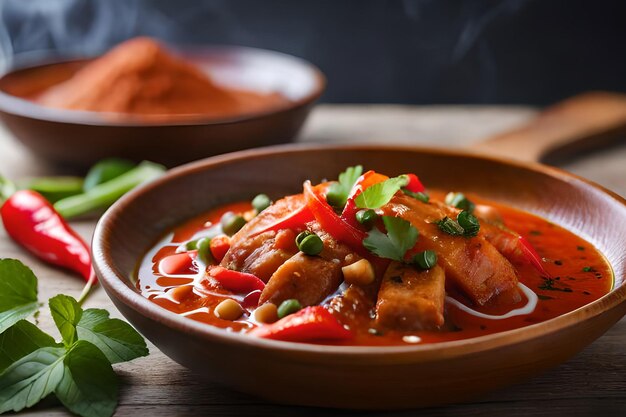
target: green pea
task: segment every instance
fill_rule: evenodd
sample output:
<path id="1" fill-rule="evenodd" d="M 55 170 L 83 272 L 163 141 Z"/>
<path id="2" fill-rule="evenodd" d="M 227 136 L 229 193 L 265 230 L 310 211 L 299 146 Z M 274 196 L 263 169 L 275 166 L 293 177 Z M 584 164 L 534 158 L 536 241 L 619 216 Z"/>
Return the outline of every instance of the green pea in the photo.
<path id="1" fill-rule="evenodd" d="M 302 309 L 300 302 L 296 299 L 290 299 L 283 301 L 280 305 L 277 310 L 278 318 L 281 319 Z"/>
<path id="2" fill-rule="evenodd" d="M 246 224 L 246 220 L 240 215 L 238 215 L 232 212 L 225 212 L 221 219 L 221 226 L 223 231 L 226 235 L 231 236 L 237 232 Z"/>
<path id="3" fill-rule="evenodd" d="M 270 206 L 272 202 L 270 198 L 265 194 L 260 194 L 255 197 L 254 198 L 251 203 L 256 212 L 259 213 L 261 212 Z"/>
<path id="4" fill-rule="evenodd" d="M 307 255 L 313 256 L 317 255 L 322 252 L 324 247 L 323 242 L 320 237 L 313 233 L 310 234 L 301 239 L 299 244 L 297 238 L 296 241 L 297 245 L 300 251 Z"/>
<path id="5" fill-rule="evenodd" d="M 192 240 L 185 243 L 184 246 L 187 251 L 189 251 L 197 249 L 198 240 Z"/>
<path id="6" fill-rule="evenodd" d="M 436 265 L 437 261 L 437 253 L 431 250 L 427 250 L 414 255 L 413 262 L 418 265 L 422 269 L 429 269 Z"/>
<path id="7" fill-rule="evenodd" d="M 304 239 L 312 234 L 310 231 L 306 230 L 297 235 L 295 241 L 297 246 L 299 247 L 300 244 Z"/>
<path id="8" fill-rule="evenodd" d="M 464 236 L 476 236 L 480 228 L 480 225 L 478 219 L 468 211 L 463 211 L 458 215 L 457 220 L 458 224 L 464 229 Z"/>
<path id="9" fill-rule="evenodd" d="M 198 259 L 206 265 L 211 265 L 214 261 L 210 248 L 211 238 L 202 238 L 197 241 L 196 246 L 198 253 Z"/>
<path id="10" fill-rule="evenodd" d="M 358 211 L 355 216 L 357 221 L 362 224 L 364 225 L 371 226 L 376 220 L 379 216 L 378 215 L 374 210 L 370 209 L 364 209 Z"/>

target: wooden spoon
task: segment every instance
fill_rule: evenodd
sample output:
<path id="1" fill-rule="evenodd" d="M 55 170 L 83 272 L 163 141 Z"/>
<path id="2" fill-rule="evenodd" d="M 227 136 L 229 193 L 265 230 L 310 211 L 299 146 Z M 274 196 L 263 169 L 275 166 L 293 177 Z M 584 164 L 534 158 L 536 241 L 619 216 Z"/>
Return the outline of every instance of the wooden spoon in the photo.
<path id="1" fill-rule="evenodd" d="M 550 162 L 587 150 L 604 146 L 619 139 L 626 139 L 626 95 L 617 93 L 601 92 L 589 92 L 578 95 L 547 108 L 528 123 L 516 129 L 499 134 L 474 144 L 471 148 L 477 152 L 506 157 L 525 161 Z"/>

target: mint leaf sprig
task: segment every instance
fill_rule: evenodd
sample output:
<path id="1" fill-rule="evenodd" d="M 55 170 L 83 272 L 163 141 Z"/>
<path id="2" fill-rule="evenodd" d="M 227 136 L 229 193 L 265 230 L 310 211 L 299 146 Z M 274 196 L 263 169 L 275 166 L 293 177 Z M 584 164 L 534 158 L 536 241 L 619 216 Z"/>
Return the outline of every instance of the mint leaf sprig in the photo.
<path id="1" fill-rule="evenodd" d="M 49 395 L 54 394 L 64 406 L 74 413 L 86 417 L 107 417 L 112 415 L 117 405 L 119 383 L 111 364 L 130 360 L 149 354 L 143 337 L 124 321 L 110 318 L 106 309 L 82 309 L 75 299 L 66 295 L 56 295 L 49 302 L 52 317 L 61 335 L 62 342 L 58 342 L 26 319 L 37 307 L 37 280 L 30 269 L 17 260 L 0 259 L 0 289 L 13 289 L 8 295 L 0 291 L 0 353 L 0 412 L 19 411 L 34 405 Z M 23 308 L 34 303 L 35 307 Z"/>

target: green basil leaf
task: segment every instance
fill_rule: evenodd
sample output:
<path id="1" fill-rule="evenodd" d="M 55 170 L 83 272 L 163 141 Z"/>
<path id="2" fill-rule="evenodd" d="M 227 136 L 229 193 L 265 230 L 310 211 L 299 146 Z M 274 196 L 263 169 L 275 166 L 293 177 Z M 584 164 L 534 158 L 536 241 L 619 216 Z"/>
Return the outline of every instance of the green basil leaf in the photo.
<path id="1" fill-rule="evenodd" d="M 4 371 L 9 365 L 27 355 L 42 347 L 59 347 L 60 345 L 50 336 L 42 331 L 36 326 L 30 322 L 25 320 L 20 320 L 0 335 L 0 372 Z"/>
<path id="2" fill-rule="evenodd" d="M 356 207 L 364 209 L 377 209 L 388 203 L 391 199 L 400 189 L 408 184 L 408 178 L 405 176 L 399 176 L 373 185 L 367 188 L 355 198 Z"/>
<path id="3" fill-rule="evenodd" d="M 81 308 L 75 299 L 67 295 L 59 294 L 49 300 L 49 305 L 53 319 L 62 336 L 65 346 L 70 347 L 77 340 L 76 327 L 80 320 L 83 313 Z"/>
<path id="4" fill-rule="evenodd" d="M 144 339 L 136 330 L 127 323 L 121 320 L 109 318 L 109 314 L 106 310 L 100 309 L 86 309 L 83 314 L 78 324 L 77 329 L 79 339 L 91 342 L 101 350 L 111 363 L 117 363 L 131 360 L 143 356 L 147 356 L 149 353 Z"/>
<path id="5" fill-rule="evenodd" d="M 32 352 L 10 365 L 0 376 L 0 414 L 12 410 L 16 412 L 34 405 L 54 391 L 64 376 L 63 360 L 66 349 L 58 347 L 43 347 Z"/>
<path id="6" fill-rule="evenodd" d="M 346 204 L 349 195 L 354 185 L 362 174 L 363 169 L 361 165 L 358 165 L 353 167 L 349 167 L 339 175 L 338 182 L 331 184 L 328 189 L 326 198 L 331 205 L 337 208 L 343 208 Z"/>
<path id="7" fill-rule="evenodd" d="M 57 398 L 73 413 L 86 417 L 107 417 L 112 415 L 117 405 L 118 395 L 118 379 L 106 357 L 97 347 L 86 341 L 79 340 L 66 355 L 63 362 L 65 371 L 54 392 Z"/>
<path id="8" fill-rule="evenodd" d="M 414 246 L 417 241 L 418 235 L 418 231 L 407 221 L 401 218 L 389 216 L 383 216 L 382 219 L 387 230 L 387 234 L 383 233 L 376 228 L 371 230 L 363 241 L 364 247 L 373 253 L 380 257 L 403 262 L 406 252 Z"/>
<path id="9" fill-rule="evenodd" d="M 0 259 L 0 333 L 2 333 L 20 320 L 25 318 L 34 312 L 38 309 L 37 292 L 37 279 L 30 268 L 29 268 L 19 261 L 14 259 Z"/>

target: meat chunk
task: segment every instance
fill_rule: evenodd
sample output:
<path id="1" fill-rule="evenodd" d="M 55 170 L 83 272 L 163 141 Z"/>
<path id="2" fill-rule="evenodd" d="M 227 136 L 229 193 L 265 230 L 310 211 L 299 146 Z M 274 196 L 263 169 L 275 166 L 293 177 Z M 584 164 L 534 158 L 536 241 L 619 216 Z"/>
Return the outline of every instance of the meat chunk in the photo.
<path id="1" fill-rule="evenodd" d="M 235 244 L 231 246 L 221 263 L 223 267 L 253 274 L 265 282 L 267 282 L 272 275 L 283 263 L 294 255 L 297 251 L 295 244 L 291 247 L 284 247 L 284 245 L 277 247 L 276 242 L 281 238 L 280 234 L 287 232 L 279 231 L 278 233 L 273 231 L 268 231 L 252 237 L 238 239 Z"/>
<path id="2" fill-rule="evenodd" d="M 260 297 L 260 304 L 271 302 L 278 305 L 283 301 L 289 299 L 297 299 L 304 307 L 318 304 L 322 301 L 339 286 L 341 279 L 341 268 L 340 263 L 315 256 L 308 256 L 300 252 L 293 256 L 279 267 L 269 280 Z"/>
<path id="3" fill-rule="evenodd" d="M 376 306 L 376 322 L 381 326 L 392 329 L 401 330 L 420 330 L 437 328 L 444 324 L 445 275 L 443 269 L 437 266 L 424 271 L 418 271 L 415 267 L 397 262 L 392 262 L 385 273 L 381 285 Z"/>
<path id="4" fill-rule="evenodd" d="M 516 271 L 507 259 L 500 254 L 496 248 L 487 241 L 481 233 L 472 238 L 450 235 L 440 230 L 436 222 L 447 215 L 456 217 L 456 212 L 451 208 L 441 206 L 435 203 L 427 204 L 410 197 L 397 195 L 382 209 L 386 215 L 400 216 L 409 222 L 420 231 L 420 237 L 418 244 L 421 250 L 428 249 L 436 251 L 440 259 L 440 264 L 444 267 L 447 278 L 476 304 L 482 305 L 501 293 L 507 292 L 517 286 L 518 281 Z"/>

